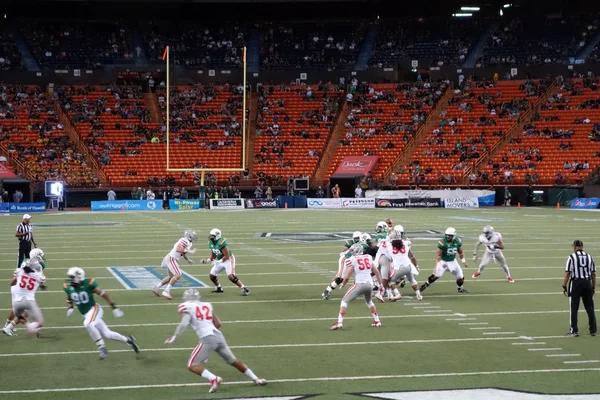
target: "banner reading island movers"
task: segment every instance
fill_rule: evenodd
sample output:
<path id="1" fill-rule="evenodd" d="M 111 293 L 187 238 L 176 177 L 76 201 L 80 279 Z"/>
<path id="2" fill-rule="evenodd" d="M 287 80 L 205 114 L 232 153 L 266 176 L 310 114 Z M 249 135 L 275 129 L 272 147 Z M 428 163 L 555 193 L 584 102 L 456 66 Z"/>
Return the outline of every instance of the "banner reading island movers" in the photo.
<path id="1" fill-rule="evenodd" d="M 239 198 L 235 198 L 233 199 L 210 199 L 210 209 L 244 209 L 244 204 L 243 199 Z"/>
<path id="2" fill-rule="evenodd" d="M 161 200 L 116 200 L 112 201 L 91 201 L 91 211 L 96 211 L 159 211 L 163 209 Z"/>
<path id="3" fill-rule="evenodd" d="M 199 199 L 171 199 L 170 198 L 169 203 L 170 210 L 186 210 L 199 209 L 200 207 L 200 203 Z"/>
<path id="4" fill-rule="evenodd" d="M 442 206 L 441 199 L 437 198 L 414 198 L 408 199 L 375 199 L 375 207 L 378 208 L 429 208 L 440 207 Z"/>
<path id="5" fill-rule="evenodd" d="M 360 175 L 364 175 L 373 170 L 376 165 L 378 161 L 378 157 L 374 156 L 346 156 L 340 164 L 335 172 L 332 177 L 336 178 L 341 177 L 354 177 Z"/>
<path id="6" fill-rule="evenodd" d="M 479 202 L 477 197 L 450 197 L 445 199 L 444 200 L 444 207 L 447 208 L 463 209 L 468 208 L 479 208 Z"/>

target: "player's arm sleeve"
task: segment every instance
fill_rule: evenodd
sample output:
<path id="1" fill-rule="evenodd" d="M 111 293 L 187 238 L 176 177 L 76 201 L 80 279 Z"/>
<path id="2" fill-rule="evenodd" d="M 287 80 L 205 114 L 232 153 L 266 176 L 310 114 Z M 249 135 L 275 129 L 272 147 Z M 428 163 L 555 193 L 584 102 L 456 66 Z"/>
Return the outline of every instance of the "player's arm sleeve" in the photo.
<path id="1" fill-rule="evenodd" d="M 98 283 L 94 278 L 90 278 L 89 282 L 88 283 L 89 287 L 91 291 L 95 290 L 98 286 Z"/>
<path id="2" fill-rule="evenodd" d="M 187 312 L 183 314 L 182 315 L 182 319 L 180 323 L 177 327 L 175 332 L 174 335 L 178 337 L 182 334 L 190 323 L 191 319 L 191 317 Z"/>

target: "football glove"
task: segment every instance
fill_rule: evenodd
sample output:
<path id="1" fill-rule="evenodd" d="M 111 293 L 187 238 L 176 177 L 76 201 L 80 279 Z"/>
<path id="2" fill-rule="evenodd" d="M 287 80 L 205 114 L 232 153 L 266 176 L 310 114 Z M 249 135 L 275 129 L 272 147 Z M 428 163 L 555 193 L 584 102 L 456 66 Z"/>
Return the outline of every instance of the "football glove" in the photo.
<path id="1" fill-rule="evenodd" d="M 178 336 L 174 335 L 165 340 L 165 344 L 171 344 L 175 342 L 177 338 L 177 337 Z"/>
<path id="2" fill-rule="evenodd" d="M 72 307 L 70 308 L 68 308 L 67 315 L 67 317 L 70 317 L 73 313 L 74 312 L 74 308 Z"/>
<path id="3" fill-rule="evenodd" d="M 473 261 L 477 261 L 477 255 L 473 255 Z"/>
<path id="4" fill-rule="evenodd" d="M 187 258 L 187 260 L 190 265 L 195 263 L 194 262 L 192 259 L 191 259 Z"/>
<path id="5" fill-rule="evenodd" d="M 44 284 L 40 285 L 39 288 L 43 291 L 45 291 L 49 288 Z"/>
<path id="6" fill-rule="evenodd" d="M 197 249 L 194 248 L 190 250 L 186 253 L 189 254 L 193 254 L 191 255 L 195 254 Z"/>
<path id="7" fill-rule="evenodd" d="M 124 313 L 118 308 L 116 308 L 112 310 L 113 314 L 115 318 L 120 318 L 124 316 Z"/>

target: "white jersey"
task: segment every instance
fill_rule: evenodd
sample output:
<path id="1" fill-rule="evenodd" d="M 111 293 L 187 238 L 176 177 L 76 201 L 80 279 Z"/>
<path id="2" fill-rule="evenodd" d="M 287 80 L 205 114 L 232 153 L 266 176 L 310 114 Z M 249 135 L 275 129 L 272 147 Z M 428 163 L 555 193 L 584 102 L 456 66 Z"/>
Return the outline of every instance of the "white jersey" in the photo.
<path id="1" fill-rule="evenodd" d="M 394 249 L 389 239 L 386 244 L 387 252 L 386 256 L 392 261 L 394 269 L 398 269 L 403 266 L 410 266 L 411 262 L 409 256 L 411 246 L 411 242 L 409 240 L 403 239 L 403 246 L 402 250 Z"/>
<path id="2" fill-rule="evenodd" d="M 11 287 L 11 291 L 13 302 L 16 301 L 26 300 L 35 301 L 35 294 L 40 285 L 44 283 L 46 278 L 41 272 L 33 272 L 28 274 L 22 269 L 20 268 L 15 271 L 14 276 L 16 279 L 16 284 Z"/>
<path id="3" fill-rule="evenodd" d="M 493 254 L 497 254 L 500 250 L 497 246 L 500 241 L 502 241 L 502 235 L 497 232 L 493 232 L 491 237 L 489 240 L 483 233 L 479 235 L 479 243 L 484 244 L 486 252 Z"/>
<path id="4" fill-rule="evenodd" d="M 213 324 L 213 308 L 211 303 L 196 301 L 187 301 L 179 305 L 178 308 L 179 313 L 190 315 L 191 319 L 190 324 L 200 339 L 220 331 Z"/>
<path id="5" fill-rule="evenodd" d="M 169 256 L 173 258 L 178 262 L 181 258 L 183 254 L 178 252 L 177 249 L 178 246 L 182 246 L 187 254 L 192 248 L 192 244 L 189 240 L 185 238 L 181 238 L 174 246 L 173 248 L 168 255 Z"/>
<path id="6" fill-rule="evenodd" d="M 373 282 L 371 275 L 372 270 L 373 266 L 373 258 L 369 255 L 360 255 L 349 258 L 354 271 L 355 283 L 368 283 L 372 284 Z"/>

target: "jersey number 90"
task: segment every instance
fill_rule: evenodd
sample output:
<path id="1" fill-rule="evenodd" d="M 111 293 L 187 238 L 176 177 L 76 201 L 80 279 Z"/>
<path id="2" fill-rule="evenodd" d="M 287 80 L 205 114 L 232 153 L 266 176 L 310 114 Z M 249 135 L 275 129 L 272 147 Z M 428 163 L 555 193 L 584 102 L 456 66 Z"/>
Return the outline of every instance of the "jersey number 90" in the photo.
<path id="1" fill-rule="evenodd" d="M 71 294 L 71 298 L 75 304 L 79 305 L 80 304 L 85 304 L 89 302 L 89 297 L 88 293 L 84 292 L 79 292 L 81 293 L 73 293 Z"/>

